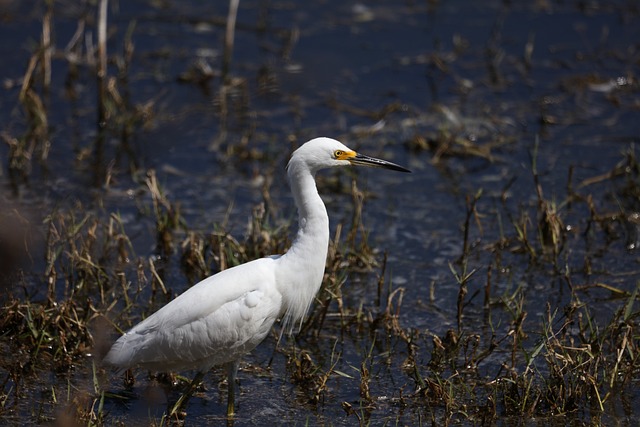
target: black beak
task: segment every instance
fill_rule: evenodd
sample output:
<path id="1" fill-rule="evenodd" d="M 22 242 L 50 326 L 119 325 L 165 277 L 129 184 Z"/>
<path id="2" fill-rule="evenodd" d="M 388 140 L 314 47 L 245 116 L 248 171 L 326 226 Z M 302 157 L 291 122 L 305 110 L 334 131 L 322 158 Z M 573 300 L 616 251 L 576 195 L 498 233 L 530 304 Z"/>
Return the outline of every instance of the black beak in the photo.
<path id="1" fill-rule="evenodd" d="M 388 161 L 371 157 L 361 154 L 356 154 L 356 156 L 349 159 L 350 162 L 355 165 L 360 165 L 364 166 L 377 167 L 403 172 L 411 172 L 411 171 L 401 166 Z"/>

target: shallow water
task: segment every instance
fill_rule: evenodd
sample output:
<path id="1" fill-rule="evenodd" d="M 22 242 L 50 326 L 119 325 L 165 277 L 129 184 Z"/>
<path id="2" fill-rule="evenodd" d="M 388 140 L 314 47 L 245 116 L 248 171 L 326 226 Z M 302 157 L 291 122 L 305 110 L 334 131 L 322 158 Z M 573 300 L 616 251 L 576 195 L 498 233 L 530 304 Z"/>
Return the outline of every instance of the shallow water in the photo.
<path id="1" fill-rule="evenodd" d="M 51 88 L 46 102 L 51 145 L 46 162 L 34 159 L 27 180 L 15 183 L 8 168 L 9 144 L 0 145 L 0 200 L 6 213 L 15 208 L 37 225 L 51 210 L 71 208 L 80 201 L 84 210 L 103 215 L 118 211 L 137 255 L 145 259 L 155 254 L 154 219 L 148 212 L 151 198 L 139 183 L 146 170 L 154 168 L 167 198 L 178 204 L 190 229 L 204 232 L 223 222 L 230 233 L 242 237 L 254 206 L 262 202 L 262 183 L 274 173 L 269 192 L 281 223 L 294 222 L 295 214 L 283 172 L 289 153 L 304 140 L 321 135 L 336 137 L 354 149 L 410 167 L 412 175 L 366 170 L 322 174 L 349 188 L 352 175 L 360 189 L 372 195 L 365 200 L 363 218 L 372 248 L 387 254 L 386 279 L 405 289 L 399 316 L 401 325 L 441 337 L 456 326 L 458 285 L 449 267 L 461 256 L 467 196 L 484 191 L 476 206 L 483 228 L 471 224 L 469 268 L 479 270 L 471 279 L 463 326 L 470 333 L 505 333 L 510 326 L 510 313 L 499 307 L 488 313 L 481 297 L 495 253 L 490 249 L 523 210 L 532 214 L 530 225 L 536 227 L 536 195 L 532 172 L 532 154 L 538 140 L 537 169 L 545 198 L 562 204 L 569 188 L 613 170 L 640 135 L 638 65 L 640 61 L 640 13 L 633 2 L 473 2 L 464 0 L 426 3 L 382 1 L 372 4 L 330 1 L 309 5 L 286 2 L 243 1 L 240 5 L 231 73 L 237 81 L 225 120 L 221 119 L 218 75 L 200 85 L 180 80 L 199 62 L 219 71 L 227 5 L 196 2 L 114 2 L 110 5 L 108 49 L 113 58 L 122 54 L 127 27 L 135 23 L 131 39 L 135 47 L 126 80 L 120 81 L 120 95 L 137 108 L 149 105 L 151 118 L 134 128 L 125 143 L 109 135 L 99 162 L 90 161 L 96 134 L 96 84 L 92 67 L 80 66 L 74 75 L 63 51 L 85 13 L 92 29 L 96 10 L 90 6 L 56 2 L 53 15 L 55 47 Z M 248 363 L 241 372 L 238 425 L 272 423 L 353 424 L 340 402 L 358 403 L 359 363 L 375 345 L 376 370 L 370 387 L 376 406 L 364 415 L 374 426 L 386 423 L 418 424 L 426 414 L 414 406 L 405 409 L 397 397 L 411 394 L 415 385 L 400 368 L 407 349 L 395 339 L 341 331 L 339 320 L 328 319 L 322 338 L 299 337 L 297 345 L 310 351 L 316 363 L 328 370 L 335 344 L 341 356 L 335 368 L 346 375 L 332 375 L 322 402 L 311 405 L 303 389 L 290 381 L 283 354 L 275 351 L 272 337 L 245 359 Z M 597 233 L 589 239 L 584 205 L 562 205 L 564 227 L 569 227 L 563 261 L 575 286 L 603 282 L 631 293 L 640 277 L 637 250 L 629 250 L 634 231 L 619 227 L 613 240 Z M 24 132 L 28 123 L 18 101 L 21 79 L 41 32 L 42 2 L 5 1 L 0 5 L 3 94 L 0 98 L 2 133 L 14 137 Z M 507 295 L 522 287 L 529 319 L 544 318 L 548 306 L 562 310 L 573 298 L 566 285 L 546 264 L 531 266 L 526 256 L 505 251 L 500 270 L 493 271 L 493 295 Z M 208 376 L 206 389 L 189 405 L 189 425 L 207 425 L 223 418 L 226 394 L 216 390 L 219 376 Z M 610 179 L 587 187 L 596 208 L 604 215 L 622 207 L 629 214 L 638 209 L 637 201 L 625 198 L 620 181 Z M 57 389 L 89 387 L 91 375 L 85 360 L 73 374 L 34 378 L 28 396 Z M 336 193 L 324 179 L 320 186 L 334 227 L 350 224 L 353 206 L 349 195 Z M 365 275 L 351 275 L 343 289 L 345 300 L 372 306 L 378 271 Z M 592 304 L 596 319 L 606 322 L 621 302 L 594 288 L 580 295 Z M 470 144 L 465 150 L 417 149 L 412 140 L 435 138 L 447 134 Z M 108 400 L 106 404 L 111 421 L 139 413 L 142 425 L 147 418 L 146 410 Z M 188 286 L 176 260 L 168 260 L 164 279 L 177 294 Z M 489 377 L 495 374 L 505 355 L 498 351 L 480 367 Z M 42 265 L 37 255 L 27 276 L 34 289 L 41 285 Z M 26 402 L 6 422 L 38 419 Z M 610 417 L 624 423 L 638 415 L 636 409 L 618 414 L 612 402 Z M 582 274 L 586 253 L 592 254 L 592 274 Z M 109 169 L 113 178 L 107 185 L 93 183 Z M 108 378 L 110 391 L 122 389 L 120 378 Z M 58 406 L 44 404 L 46 417 L 56 417 Z M 142 395 L 147 380 L 141 372 L 135 391 Z M 248 158 L 228 152 L 239 145 Z M 423 351 L 419 365 L 429 363 L 429 352 Z M 527 344 L 533 346 L 538 336 L 532 329 Z M 640 397 L 635 393 L 624 398 L 637 403 Z M 108 74 L 119 73 L 112 61 Z"/>

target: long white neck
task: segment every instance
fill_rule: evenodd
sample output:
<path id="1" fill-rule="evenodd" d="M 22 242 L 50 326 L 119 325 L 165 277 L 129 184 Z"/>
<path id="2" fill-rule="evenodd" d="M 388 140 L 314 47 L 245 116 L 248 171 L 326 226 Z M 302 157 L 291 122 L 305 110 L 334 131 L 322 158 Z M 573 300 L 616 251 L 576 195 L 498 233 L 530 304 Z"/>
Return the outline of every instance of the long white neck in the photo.
<path id="1" fill-rule="evenodd" d="M 287 167 L 289 181 L 299 216 L 299 226 L 297 235 L 291 247 L 278 261 L 280 265 L 277 271 L 277 285 L 283 297 L 284 327 L 291 331 L 296 323 L 301 323 L 321 285 L 325 267 L 329 240 L 329 220 L 325 206 L 317 191 L 314 174 L 304 162 L 291 161 Z"/>

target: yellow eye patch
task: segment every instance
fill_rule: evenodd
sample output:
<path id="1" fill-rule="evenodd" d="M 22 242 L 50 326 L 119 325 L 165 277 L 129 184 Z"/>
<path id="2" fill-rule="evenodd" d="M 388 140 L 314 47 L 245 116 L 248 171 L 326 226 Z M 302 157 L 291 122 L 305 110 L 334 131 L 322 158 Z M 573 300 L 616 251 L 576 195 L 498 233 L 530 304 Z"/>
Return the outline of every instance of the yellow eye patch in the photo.
<path id="1" fill-rule="evenodd" d="M 356 156 L 356 154 L 354 151 L 350 151 L 336 150 L 334 153 L 334 157 L 338 160 L 347 160 L 352 158 Z"/>

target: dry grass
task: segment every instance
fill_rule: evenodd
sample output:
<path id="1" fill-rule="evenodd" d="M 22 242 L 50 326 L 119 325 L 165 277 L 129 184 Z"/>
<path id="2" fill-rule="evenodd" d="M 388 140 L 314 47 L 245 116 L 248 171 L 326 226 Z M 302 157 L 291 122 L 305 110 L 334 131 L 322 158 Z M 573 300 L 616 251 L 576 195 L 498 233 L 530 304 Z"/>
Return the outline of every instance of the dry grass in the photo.
<path id="1" fill-rule="evenodd" d="M 404 385 L 392 399 L 393 405 L 419 412 L 423 423 L 446 424 L 465 420 L 480 423 L 492 422 L 502 417 L 556 417 L 588 412 L 589 418 L 597 420 L 611 400 L 633 387 L 640 364 L 637 345 L 637 289 L 630 293 L 613 285 L 597 284 L 617 298 L 618 309 L 604 323 L 585 300 L 589 287 L 575 285 L 575 276 L 559 268 L 567 245 L 553 246 L 524 210 L 505 232 L 501 240 L 487 246 L 464 244 L 460 258 L 450 265 L 453 277 L 459 284 L 457 328 L 439 336 L 403 323 L 403 288 L 385 282 L 386 259 L 371 249 L 360 214 L 366 199 L 354 184 L 351 188 L 353 223 L 336 227 L 322 289 L 300 336 L 327 344 L 333 340 L 331 353 L 321 357 L 291 342 L 281 348 L 292 383 L 304 397 L 303 405 L 326 406 L 333 387 L 342 380 L 353 383 L 360 400 L 342 402 L 344 413 L 365 425 L 381 403 L 372 375 L 385 364 L 397 364 Z M 20 297 L 18 292 L 3 303 L 0 326 L 4 351 L 28 355 L 17 359 L 3 358 L 2 413 L 8 414 L 19 405 L 31 376 L 47 368 L 64 374 L 93 360 L 92 355 L 106 350 L 112 326 L 126 327 L 140 317 L 138 306 L 156 307 L 171 297 L 153 259 L 136 259 L 126 228 L 117 214 L 76 216 L 79 209 L 52 213 L 44 223 L 46 268 L 41 280 L 49 289 L 34 296 Z M 256 208 L 242 241 L 221 230 L 209 234 L 191 231 L 173 204 L 159 188 L 151 172 L 145 184 L 150 196 L 150 215 L 157 227 L 157 252 L 179 260 L 186 281 L 193 282 L 216 271 L 268 254 L 281 252 L 289 244 L 287 227 L 272 227 L 262 205 Z M 500 294 L 490 284 L 504 259 L 515 257 L 532 266 L 551 265 L 549 277 L 567 281 L 573 302 L 565 308 L 548 306 L 543 319 L 529 317 L 525 286 Z M 75 391 L 57 404 L 74 409 L 66 415 L 83 424 L 100 425 L 111 424 L 104 408 L 103 373 L 96 373 L 94 392 Z M 377 286 L 379 303 L 352 305 L 342 290 L 348 276 L 365 272 Z M 468 305 L 483 288 L 486 313 L 509 321 L 506 325 L 494 325 L 489 332 L 481 332 L 466 321 Z M 344 372 L 343 339 L 335 335 L 375 337 L 361 361 L 348 360 L 355 370 Z M 473 227 L 488 227 L 479 207 L 483 196 L 479 193 L 468 199 L 467 220 L 462 224 L 460 240 L 470 242 Z M 484 288 L 477 287 L 482 278 L 476 265 L 478 252 L 488 250 L 493 257 Z M 601 233 L 610 233 L 610 218 L 599 220 L 597 211 L 587 220 Z M 379 352 L 378 339 L 397 350 Z M 343 229 L 356 230 L 343 238 Z M 531 206 L 534 212 L 544 205 Z"/>

